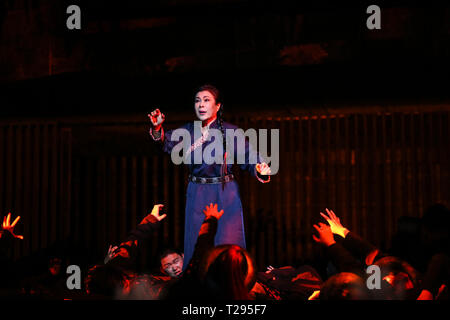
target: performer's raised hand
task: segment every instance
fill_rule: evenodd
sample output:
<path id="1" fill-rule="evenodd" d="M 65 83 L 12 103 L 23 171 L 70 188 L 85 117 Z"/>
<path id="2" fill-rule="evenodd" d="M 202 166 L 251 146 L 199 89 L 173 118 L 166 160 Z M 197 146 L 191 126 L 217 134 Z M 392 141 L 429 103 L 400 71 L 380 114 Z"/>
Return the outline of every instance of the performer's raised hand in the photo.
<path id="1" fill-rule="evenodd" d="M 261 163 L 256 164 L 256 168 L 257 172 L 261 175 L 269 175 L 271 174 L 271 170 L 267 163 L 263 162 Z"/>
<path id="2" fill-rule="evenodd" d="M 164 122 L 165 118 L 164 114 L 158 109 L 153 110 L 148 116 L 155 131 L 159 131 L 163 122 Z"/>
<path id="3" fill-rule="evenodd" d="M 339 235 L 344 238 L 346 237 L 346 236 L 349 232 L 349 230 L 344 227 L 341 223 L 339 218 L 335 215 L 335 213 L 331 210 L 326 209 L 326 211 L 328 215 L 326 215 L 321 212 L 320 213 L 322 217 L 326 220 L 331 228 L 332 233 L 335 234 Z"/>
<path id="4" fill-rule="evenodd" d="M 218 220 L 220 219 L 224 212 L 224 210 L 218 211 L 218 205 L 216 204 L 213 205 L 212 203 L 208 206 L 207 204 L 206 209 L 203 210 L 206 219 L 212 216 L 213 217 L 217 218 Z"/>
<path id="5" fill-rule="evenodd" d="M 10 224 L 11 213 L 7 213 L 9 214 L 5 217 L 4 217 L 2 225 L 2 229 L 11 233 L 11 234 L 14 238 L 23 239 L 23 236 L 14 234 L 14 228 L 17 223 L 20 219 L 20 216 L 19 216 L 11 223 Z"/>

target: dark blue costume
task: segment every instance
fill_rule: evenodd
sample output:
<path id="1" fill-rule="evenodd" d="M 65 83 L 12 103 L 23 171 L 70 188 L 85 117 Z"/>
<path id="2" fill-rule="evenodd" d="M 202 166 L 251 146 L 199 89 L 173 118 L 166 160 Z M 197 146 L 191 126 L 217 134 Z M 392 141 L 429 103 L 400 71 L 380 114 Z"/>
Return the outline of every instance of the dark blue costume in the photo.
<path id="1" fill-rule="evenodd" d="M 246 249 L 243 218 L 243 211 L 239 191 L 238 183 L 234 180 L 225 183 L 205 184 L 190 181 L 187 188 L 185 215 L 184 258 L 184 268 L 186 268 L 192 256 L 201 225 L 205 216 L 203 212 L 207 205 L 217 203 L 219 211 L 224 209 L 224 213 L 219 221 L 218 228 L 215 238 L 215 245 L 226 244 L 236 244 Z M 221 172 L 222 166 L 220 163 L 206 164 L 203 158 L 202 164 L 194 164 L 194 151 L 192 151 L 189 167 L 189 171 L 192 176 L 208 178 L 217 177 L 221 177 Z M 245 144 L 245 164 L 238 164 L 242 170 L 247 170 L 260 181 L 264 183 L 270 181 L 270 176 L 262 176 L 257 173 L 256 168 L 256 164 L 249 164 L 249 155 L 252 147 L 246 139 Z M 171 153 L 174 146 L 178 144 L 182 140 L 171 141 L 173 130 L 166 132 L 162 131 L 162 139 L 155 138 L 151 130 L 150 133 L 154 140 L 163 140 L 163 152 Z M 190 146 L 194 146 L 194 123 L 190 122 L 181 127 L 189 132 L 191 137 Z M 208 145 L 214 142 L 214 137 L 209 141 L 204 141 L 196 147 L 203 151 Z M 237 163 L 237 138 L 235 138 L 234 149 L 234 163 Z M 237 129 L 238 127 L 228 123 L 223 122 L 224 129 Z M 220 129 L 216 120 L 209 125 L 210 129 Z M 232 164 L 227 163 L 227 175 L 232 174 Z M 259 163 L 264 162 L 258 154 L 257 161 Z M 227 144 L 231 143 L 227 140 Z"/>

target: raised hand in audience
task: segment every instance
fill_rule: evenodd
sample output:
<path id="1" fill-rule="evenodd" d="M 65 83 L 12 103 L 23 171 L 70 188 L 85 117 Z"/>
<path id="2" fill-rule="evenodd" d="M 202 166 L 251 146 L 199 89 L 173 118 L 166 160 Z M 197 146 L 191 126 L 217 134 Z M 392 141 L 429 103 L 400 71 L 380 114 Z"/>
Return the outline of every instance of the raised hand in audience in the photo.
<path id="1" fill-rule="evenodd" d="M 205 215 L 205 219 L 207 219 L 210 217 L 214 217 L 218 219 L 219 220 L 223 214 L 224 212 L 224 210 L 218 211 L 218 205 L 216 204 L 212 204 L 212 203 L 208 206 L 206 206 L 206 207 L 203 211 Z"/>
<path id="2" fill-rule="evenodd" d="M 165 214 L 160 215 L 160 211 L 164 205 L 160 204 L 155 204 L 150 214 L 145 217 L 141 222 L 140 224 L 145 224 L 149 222 L 150 220 L 149 221 L 150 216 L 152 216 L 154 217 L 159 221 L 163 220 L 167 215 Z"/>
<path id="3" fill-rule="evenodd" d="M 313 225 L 313 227 L 317 230 L 318 236 L 317 236 L 313 234 L 313 239 L 317 242 L 322 244 L 326 246 L 330 246 L 334 244 L 335 244 L 335 242 L 333 234 L 329 225 L 322 223 L 320 221 L 318 225 Z"/>
<path id="4" fill-rule="evenodd" d="M 323 214 L 325 213 L 320 212 L 321 216 L 327 221 L 331 229 L 331 233 L 339 235 L 344 238 L 346 237 L 346 236 L 349 232 L 349 230 L 344 227 L 341 223 L 339 218 L 335 214 L 332 210 L 326 209 L 326 211 L 328 215 Z"/>
<path id="5" fill-rule="evenodd" d="M 9 232 L 14 238 L 23 239 L 23 236 L 21 235 L 16 235 L 14 232 L 14 228 L 20 219 L 20 216 L 18 216 L 11 224 L 10 221 L 11 217 L 11 213 L 7 213 L 9 214 L 5 217 L 4 217 L 2 225 L 2 230 Z"/>

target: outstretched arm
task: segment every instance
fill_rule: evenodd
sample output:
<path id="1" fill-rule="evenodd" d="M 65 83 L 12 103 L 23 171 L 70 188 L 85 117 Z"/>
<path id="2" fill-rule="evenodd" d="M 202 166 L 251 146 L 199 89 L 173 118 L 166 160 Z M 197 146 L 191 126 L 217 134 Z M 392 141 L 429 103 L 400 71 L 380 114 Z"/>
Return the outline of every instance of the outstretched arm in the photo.
<path id="1" fill-rule="evenodd" d="M 201 260 L 208 250 L 214 247 L 214 239 L 217 231 L 218 221 L 224 213 L 224 210 L 218 211 L 218 204 L 211 204 L 204 209 L 203 212 L 205 214 L 205 218 L 201 226 L 193 254 L 185 273 L 191 275 L 197 271 L 199 264 Z"/>
<path id="2" fill-rule="evenodd" d="M 359 274 L 362 272 L 362 266 L 340 243 L 336 243 L 333 234 L 331 227 L 323 223 L 318 223 L 320 224 L 312 226 L 317 230 L 317 235 L 313 235 L 313 239 L 317 242 L 325 246 L 327 251 L 327 254 L 333 263 L 337 268 L 341 272 L 351 272 Z"/>
<path id="3" fill-rule="evenodd" d="M 0 230 L 0 287 L 5 288 L 16 288 L 17 284 L 18 284 L 19 274 L 18 275 L 16 264 L 11 254 L 14 247 L 18 239 L 22 241 L 23 237 L 22 235 L 17 235 L 14 233 L 14 229 L 20 218 L 19 215 L 11 224 L 11 212 L 4 218 Z"/>
<path id="4" fill-rule="evenodd" d="M 261 182 L 264 183 L 268 183 L 270 180 L 271 170 L 265 160 L 257 150 L 253 146 L 243 132 L 242 129 L 234 129 L 233 141 L 235 150 L 235 157 L 237 160 L 237 162 L 242 170 L 247 170 Z M 240 163 L 241 160 L 244 163 Z"/>
<path id="5" fill-rule="evenodd" d="M 10 224 L 11 213 L 7 213 L 9 214 L 3 219 L 2 228 L 0 234 L 0 238 L 2 237 L 5 232 L 6 232 L 10 233 L 13 238 L 23 239 L 23 236 L 21 235 L 16 235 L 14 232 L 14 228 L 20 219 L 20 216 L 19 216 L 11 223 Z"/>
<path id="6" fill-rule="evenodd" d="M 140 240 L 148 238 L 158 227 L 160 223 L 166 216 L 166 214 L 160 214 L 160 210 L 165 205 L 157 204 L 153 208 L 150 214 L 147 215 L 140 223 L 137 227 L 130 232 L 128 238 L 123 242 L 115 249 L 110 247 L 107 255 L 105 259 L 105 263 L 112 263 L 124 265 L 128 266 L 134 260 L 136 253 L 138 244 Z"/>
<path id="7" fill-rule="evenodd" d="M 14 228 L 20 219 L 20 215 L 10 224 L 11 214 L 12 213 L 8 213 L 8 215 L 4 217 L 2 225 L 0 229 L 0 260 L 9 259 L 9 253 L 14 244 L 16 238 L 22 240 L 24 236 L 20 235 L 16 235 L 14 232 Z"/>
<path id="8" fill-rule="evenodd" d="M 356 234 L 350 231 L 342 225 L 340 219 L 335 214 L 332 210 L 326 209 L 327 215 L 321 212 L 321 216 L 327 221 L 333 233 L 338 235 L 344 238 L 343 245 L 347 250 L 360 260 L 365 262 L 366 265 L 370 265 L 374 262 L 376 257 L 380 255 L 380 251 L 374 246 L 360 237 Z"/>

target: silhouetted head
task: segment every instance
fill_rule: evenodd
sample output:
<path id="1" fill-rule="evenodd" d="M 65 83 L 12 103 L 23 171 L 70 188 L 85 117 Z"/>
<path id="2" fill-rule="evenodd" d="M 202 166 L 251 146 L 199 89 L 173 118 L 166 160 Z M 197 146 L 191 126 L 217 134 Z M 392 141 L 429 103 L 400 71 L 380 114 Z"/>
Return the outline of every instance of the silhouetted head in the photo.
<path id="1" fill-rule="evenodd" d="M 86 293 L 90 295 L 99 296 L 111 299 L 124 294 L 129 291 L 129 281 L 127 275 L 120 269 L 112 265 L 107 264 L 105 265 L 96 265 L 90 269 L 89 268 L 88 274 L 85 280 Z"/>
<path id="2" fill-rule="evenodd" d="M 217 299 L 246 300 L 250 299 L 249 293 L 255 284 L 256 278 L 254 263 L 246 250 L 236 245 L 221 245 L 212 249 L 207 255 L 204 262 L 201 266 L 200 271 L 201 279 L 206 289 L 211 296 Z"/>
<path id="3" fill-rule="evenodd" d="M 322 286 L 320 291 L 319 300 L 368 300 L 370 297 L 365 281 L 359 276 L 353 273 L 343 272 L 334 275 L 329 278 Z"/>
<path id="4" fill-rule="evenodd" d="M 396 257 L 391 256 L 387 256 L 376 261 L 374 264 L 380 268 L 381 276 L 381 289 L 377 290 L 372 290 L 376 299 L 391 300 L 402 300 L 417 299 L 419 280 L 417 271 L 408 263 Z"/>
<path id="5" fill-rule="evenodd" d="M 442 252 L 449 253 L 450 233 L 450 210 L 445 206 L 441 204 L 435 204 L 426 209 L 421 221 L 421 240 L 426 249 L 432 254 Z"/>

